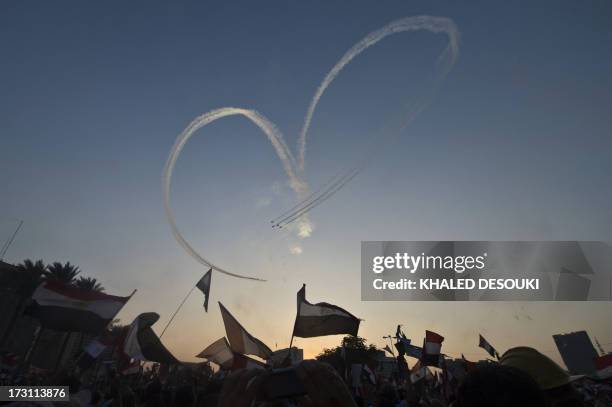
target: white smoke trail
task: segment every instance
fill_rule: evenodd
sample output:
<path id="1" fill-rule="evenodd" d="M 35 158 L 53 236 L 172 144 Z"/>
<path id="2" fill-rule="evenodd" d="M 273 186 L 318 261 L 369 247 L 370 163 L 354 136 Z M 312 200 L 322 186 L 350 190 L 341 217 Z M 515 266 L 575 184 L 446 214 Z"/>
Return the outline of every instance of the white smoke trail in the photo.
<path id="1" fill-rule="evenodd" d="M 426 30 L 435 33 L 443 32 L 447 34 L 449 41 L 448 46 L 440 57 L 442 61 L 449 55 L 443 78 L 455 63 L 459 52 L 459 32 L 454 22 L 448 18 L 431 16 L 414 16 L 404 18 L 394 21 L 380 29 L 372 32 L 348 50 L 327 74 L 317 89 L 309 105 L 298 141 L 298 162 L 299 168 L 302 172 L 305 166 L 306 140 L 312 118 L 320 99 L 328 87 L 336 78 L 347 64 L 364 51 L 388 36 L 397 33 L 411 31 Z"/>
<path id="2" fill-rule="evenodd" d="M 385 131 L 375 138 L 375 143 L 369 148 L 360 163 L 344 173 L 341 177 L 336 176 L 325 186 L 310 194 L 308 198 L 293 206 L 290 210 L 286 211 L 272 221 L 273 227 L 282 228 L 302 219 L 308 212 L 328 199 L 343 188 L 372 162 L 376 155 L 380 155 L 389 144 L 387 141 L 393 137 L 398 137 L 405 128 L 431 103 L 443 78 L 440 76 L 428 97 L 424 98 L 412 111 L 403 114 L 398 123 L 394 124 L 391 129 Z M 377 148 L 377 144 L 384 146 L 381 148 Z"/>
<path id="3" fill-rule="evenodd" d="M 281 132 L 264 116 L 253 110 L 231 107 L 217 109 L 201 115 L 191 122 L 176 139 L 165 166 L 163 176 L 164 207 L 175 239 L 190 255 L 200 263 L 227 275 L 239 278 L 264 281 L 258 278 L 236 274 L 220 268 L 200 255 L 182 236 L 177 226 L 169 201 L 172 173 L 177 159 L 186 142 L 197 130 L 218 119 L 234 115 L 241 115 L 249 119 L 266 134 L 277 154 L 289 179 L 291 188 L 295 191 L 299 201 L 308 200 L 307 204 L 302 203 L 285 218 L 291 222 L 298 221 L 298 236 L 303 237 L 311 236 L 313 226 L 307 216 L 306 212 L 323 200 L 327 199 L 345 185 L 358 173 L 361 166 L 348 172 L 321 193 L 309 198 L 309 188 L 303 177 L 306 149 L 306 139 L 310 124 L 320 98 L 346 65 L 362 52 L 389 35 L 396 33 L 408 31 L 427 30 L 435 33 L 442 32 L 448 34 L 449 44 L 441 56 L 441 61 L 448 57 L 441 79 L 443 79 L 454 64 L 458 54 L 459 33 L 453 21 L 443 17 L 417 16 L 397 20 L 376 31 L 372 32 L 346 52 L 340 60 L 328 73 L 317 89 L 310 103 L 298 141 L 298 157 L 297 162 L 286 144 Z"/>
<path id="4" fill-rule="evenodd" d="M 235 277 L 260 281 L 265 281 L 258 278 L 235 274 L 217 266 L 203 257 L 184 239 L 177 226 L 170 204 L 170 194 L 172 173 L 177 159 L 186 142 L 191 138 L 196 131 L 214 121 L 224 117 L 235 115 L 241 115 L 249 119 L 263 131 L 272 144 L 279 158 L 290 181 L 291 186 L 298 196 L 302 197 L 306 195 L 308 190 L 307 184 L 295 172 L 295 160 L 287 146 L 280 131 L 264 116 L 253 110 L 229 107 L 214 110 L 199 116 L 188 125 L 178 136 L 172 148 L 163 172 L 163 184 L 164 206 L 174 237 L 183 248 L 198 262 L 219 272 Z M 310 227 L 306 219 L 304 227 Z"/>

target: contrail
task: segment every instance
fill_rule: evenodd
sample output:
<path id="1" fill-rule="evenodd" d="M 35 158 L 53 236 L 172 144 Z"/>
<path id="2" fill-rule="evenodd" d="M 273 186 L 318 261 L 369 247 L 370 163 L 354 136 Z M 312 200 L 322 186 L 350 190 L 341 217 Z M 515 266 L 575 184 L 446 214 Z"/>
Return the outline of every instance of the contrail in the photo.
<path id="1" fill-rule="evenodd" d="M 359 174 L 364 167 L 356 167 L 331 185 L 324 191 L 317 196 L 314 200 L 302 206 L 294 212 L 285 216 L 280 220 L 277 221 L 273 227 L 276 227 L 280 229 L 292 223 L 306 215 L 311 209 L 325 201 L 342 188 L 356 176 Z"/>
<path id="2" fill-rule="evenodd" d="M 342 71 L 344 67 L 362 52 L 391 34 L 409 31 L 425 30 L 436 33 L 443 32 L 447 34 L 449 42 L 447 47 L 439 57 L 439 61 L 443 62 L 441 71 L 432 91 L 429 96 L 422 101 L 417 108 L 402 121 L 393 132 L 388 132 L 387 137 L 397 135 L 403 129 L 431 102 L 439 85 L 445 78 L 452 68 L 459 54 L 459 32 L 453 21 L 445 17 L 415 16 L 394 21 L 384 27 L 369 34 L 349 49 L 327 74 L 317 89 L 310 103 L 298 141 L 298 163 L 300 171 L 304 171 L 305 166 L 306 140 L 311 121 L 320 99 L 330 85 Z M 275 227 L 281 227 L 293 222 L 327 199 L 341 189 L 360 172 L 367 166 L 367 162 L 348 171 L 333 183 L 329 182 L 320 193 L 315 192 L 273 221 Z"/>
<path id="3" fill-rule="evenodd" d="M 305 205 L 305 204 L 314 200 L 326 189 L 331 185 L 336 182 L 344 176 L 340 173 L 335 175 L 325 183 L 321 185 L 318 189 L 312 192 L 303 200 L 298 202 L 293 206 L 288 209 L 269 222 L 273 224 L 273 227 L 277 226 L 286 216 L 293 213 L 301 207 Z"/>
<path id="4" fill-rule="evenodd" d="M 299 237 L 309 236 L 313 227 L 306 214 L 309 210 L 326 200 L 343 187 L 368 165 L 369 158 L 377 152 L 369 154 L 364 162 L 354 167 L 343 175 L 334 177 L 325 185 L 314 193 L 309 195 L 309 188 L 304 178 L 306 139 L 314 113 L 321 97 L 346 65 L 362 52 L 391 34 L 409 31 L 425 30 L 436 33 L 445 32 L 449 39 L 448 46 L 439 57 L 444 64 L 438 83 L 446 76 L 456 61 L 459 50 L 459 33 L 453 21 L 445 17 L 417 16 L 397 20 L 370 34 L 349 49 L 327 74 L 317 89 L 309 105 L 298 140 L 298 156 L 297 161 L 286 144 L 282 134 L 270 120 L 254 110 L 232 107 L 226 107 L 210 111 L 197 117 L 178 135 L 165 165 L 162 179 L 165 211 L 171 226 L 173 235 L 180 245 L 198 262 L 227 275 L 239 278 L 261 281 L 263 280 L 230 272 L 219 267 L 203 257 L 184 239 L 177 226 L 169 201 L 172 173 L 177 159 L 185 144 L 197 130 L 220 118 L 235 115 L 242 115 L 251 121 L 263 131 L 271 143 L 283 166 L 291 187 L 296 194 L 299 203 L 272 221 L 274 227 L 282 227 L 299 219 L 298 232 Z M 428 99 L 420 105 L 415 114 L 403 119 L 394 133 L 388 135 L 396 135 L 431 101 Z"/>
<path id="5" fill-rule="evenodd" d="M 309 105 L 298 141 L 298 162 L 300 170 L 304 170 L 305 165 L 306 143 L 307 134 L 315 111 L 320 99 L 326 90 L 348 63 L 365 50 L 390 35 L 400 32 L 426 30 L 435 33 L 443 32 L 447 34 L 449 41 L 448 46 L 441 56 L 441 60 L 449 57 L 444 77 L 456 61 L 459 51 L 459 32 L 454 22 L 448 18 L 431 16 L 414 16 L 404 18 L 394 21 L 380 29 L 372 32 L 348 50 L 327 74 L 317 89 Z"/>
<path id="6" fill-rule="evenodd" d="M 198 262 L 217 271 L 234 277 L 260 281 L 265 281 L 258 278 L 241 275 L 227 271 L 201 256 L 184 238 L 178 228 L 169 202 L 172 174 L 177 159 L 186 142 L 191 138 L 196 131 L 214 121 L 227 116 L 241 115 L 249 119 L 263 131 L 272 144 L 290 181 L 291 186 L 299 197 L 306 196 L 308 189 L 307 185 L 295 171 L 295 160 L 287 146 L 280 131 L 264 116 L 253 110 L 231 107 L 227 107 L 214 110 L 199 116 L 188 125 L 178 136 L 172 148 L 164 169 L 162 181 L 163 185 L 164 206 L 174 237 L 183 248 Z"/>
<path id="7" fill-rule="evenodd" d="M 367 153 L 363 158 L 360 163 L 339 177 L 336 175 L 326 184 L 311 194 L 308 198 L 303 200 L 278 217 L 273 222 L 273 227 L 281 228 L 290 224 L 304 216 L 312 209 L 322 203 L 343 188 L 369 165 L 377 154 L 381 154 L 391 138 L 397 137 L 401 134 L 401 130 L 405 129 L 433 100 L 436 94 L 443 77 L 442 75 L 436 82 L 432 90 L 412 111 L 404 112 L 397 125 L 394 129 L 382 132 L 380 136 L 376 138 L 376 144 L 384 147 L 376 149 L 374 145 L 369 149 L 373 153 Z"/>

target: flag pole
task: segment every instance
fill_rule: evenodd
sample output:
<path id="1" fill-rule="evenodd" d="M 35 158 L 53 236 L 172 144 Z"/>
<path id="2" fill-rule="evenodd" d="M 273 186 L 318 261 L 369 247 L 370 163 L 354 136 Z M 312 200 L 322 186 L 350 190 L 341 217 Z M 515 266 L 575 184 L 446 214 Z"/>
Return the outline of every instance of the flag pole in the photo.
<path id="1" fill-rule="evenodd" d="M 294 337 L 295 325 L 296 322 L 295 322 L 294 323 L 294 327 L 292 333 L 288 350 L 288 353 L 286 357 L 283 361 L 282 363 L 283 365 L 287 364 L 289 367 L 292 363 L 292 346 Z M 297 322 L 297 317 L 296 315 L 296 320 Z"/>
<path id="2" fill-rule="evenodd" d="M 294 321 L 294 326 L 293 328 L 289 346 L 289 350 L 288 355 L 284 362 L 282 363 L 287 363 L 287 358 L 291 364 L 292 360 L 292 346 L 294 337 L 295 329 L 299 315 L 299 305 L 298 303 L 298 307 L 295 320 Z M 302 288 L 306 287 L 304 283 Z"/>
<path id="3" fill-rule="evenodd" d="M 296 319 L 295 319 L 289 346 L 288 350 L 288 354 L 284 360 L 283 360 L 282 364 L 290 366 L 292 363 L 292 346 L 294 338 L 295 328 L 297 321 L 298 315 L 296 315 Z M 298 309 L 298 313 L 299 315 L 299 311 Z"/>
<path id="4" fill-rule="evenodd" d="M 188 298 L 196 287 L 196 285 L 194 285 L 189 291 L 187 294 L 178 306 L 177 308 L 167 323 L 159 336 L 160 339 L 164 334 L 171 323 Z"/>
<path id="5" fill-rule="evenodd" d="M 61 346 L 59 351 L 53 372 L 56 373 L 58 370 L 61 364 L 67 345 L 71 337 L 72 332 L 65 332 L 64 335 Z"/>
<path id="6" fill-rule="evenodd" d="M 20 220 L 19 224 L 14 232 L 7 242 L 4 244 L 1 250 L 0 257 L 0 261 L 3 260 L 6 253 L 12 244 L 16 236 L 20 230 L 24 222 L 23 220 Z"/>

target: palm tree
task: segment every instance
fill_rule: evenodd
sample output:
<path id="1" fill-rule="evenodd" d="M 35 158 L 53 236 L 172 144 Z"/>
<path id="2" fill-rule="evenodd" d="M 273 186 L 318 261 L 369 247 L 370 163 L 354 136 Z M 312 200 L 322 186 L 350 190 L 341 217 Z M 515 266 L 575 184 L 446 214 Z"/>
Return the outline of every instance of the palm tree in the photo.
<path id="1" fill-rule="evenodd" d="M 17 297 L 16 306 L 12 312 L 12 316 L 7 309 L 1 311 L 7 319 L 11 315 L 9 321 L 0 337 L 0 345 L 4 345 L 7 339 L 14 331 L 15 325 L 20 317 L 29 301 L 29 299 L 36 288 L 42 281 L 46 270 L 46 267 L 42 260 L 33 261 L 29 259 L 25 259 L 22 263 L 16 265 L 17 272 L 15 274 L 14 279 Z"/>
<path id="2" fill-rule="evenodd" d="M 98 282 L 96 278 L 86 277 L 80 276 L 74 283 L 75 286 L 87 291 L 103 292 L 105 290 L 103 286 Z"/>
<path id="3" fill-rule="evenodd" d="M 45 272 L 45 276 L 47 280 L 53 280 L 61 282 L 67 284 L 73 284 L 75 281 L 77 275 L 81 272 L 78 266 L 73 265 L 68 262 L 64 264 L 59 262 L 55 262 L 52 264 L 47 266 L 47 270 Z"/>
<path id="4" fill-rule="evenodd" d="M 42 281 L 46 271 L 46 266 L 42 260 L 33 261 L 29 259 L 25 259 L 24 261 L 16 266 L 17 270 L 22 273 L 26 277 L 22 280 L 23 282 L 20 291 L 23 294 L 29 296 L 34 290 Z"/>
<path id="5" fill-rule="evenodd" d="M 42 278 L 46 270 L 46 266 L 42 260 L 33 261 L 29 259 L 25 259 L 24 261 L 16 266 L 19 271 L 27 274 L 30 279 L 34 282 L 39 282 Z"/>

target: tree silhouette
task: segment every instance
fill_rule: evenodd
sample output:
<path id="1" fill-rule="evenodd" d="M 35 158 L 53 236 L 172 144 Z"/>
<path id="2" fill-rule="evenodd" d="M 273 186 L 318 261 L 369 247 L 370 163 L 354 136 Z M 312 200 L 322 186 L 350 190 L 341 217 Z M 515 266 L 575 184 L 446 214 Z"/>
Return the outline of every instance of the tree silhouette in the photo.
<path id="1" fill-rule="evenodd" d="M 90 291 L 101 292 L 105 290 L 103 286 L 98 282 L 96 278 L 86 277 L 80 276 L 74 283 L 75 286 L 84 290 Z"/>
<path id="2" fill-rule="evenodd" d="M 41 281 L 46 270 L 46 266 L 42 260 L 33 261 L 29 259 L 25 259 L 22 263 L 19 264 L 15 267 L 21 272 L 26 273 L 32 282 L 36 283 Z"/>
<path id="3" fill-rule="evenodd" d="M 371 344 L 368 345 L 366 339 L 358 336 L 346 336 L 341 340 L 341 345 L 330 349 L 326 347 L 316 358 L 317 360 L 328 363 L 341 372 L 346 368 L 346 364 L 350 365 L 352 363 L 365 363 L 368 361 L 376 359 L 376 355 L 380 352 L 375 345 Z"/>
<path id="4" fill-rule="evenodd" d="M 58 281 L 67 284 L 73 284 L 75 281 L 77 275 L 81 272 L 78 266 L 73 265 L 68 262 L 64 264 L 59 262 L 55 262 L 52 264 L 47 266 L 47 269 L 44 274 L 46 279 L 49 280 Z"/>
<path id="5" fill-rule="evenodd" d="M 29 259 L 25 259 L 24 261 L 16 266 L 17 270 L 22 273 L 24 278 L 19 280 L 22 281 L 19 291 L 24 295 L 30 295 L 34 290 L 43 280 L 46 270 L 46 266 L 42 260 L 33 261 Z"/>

